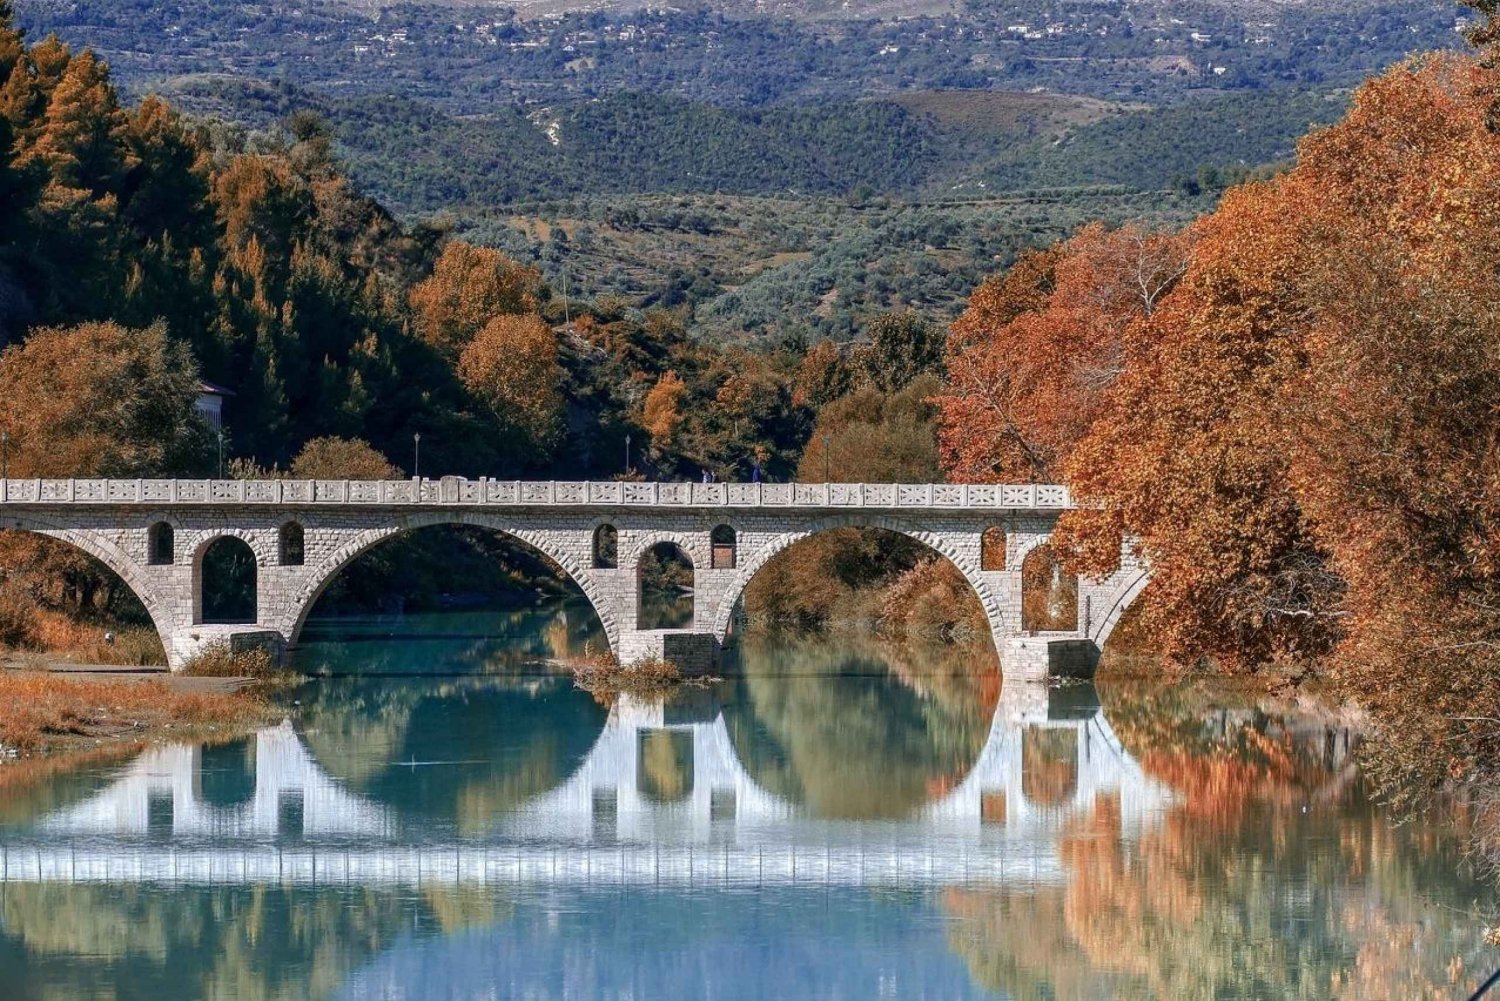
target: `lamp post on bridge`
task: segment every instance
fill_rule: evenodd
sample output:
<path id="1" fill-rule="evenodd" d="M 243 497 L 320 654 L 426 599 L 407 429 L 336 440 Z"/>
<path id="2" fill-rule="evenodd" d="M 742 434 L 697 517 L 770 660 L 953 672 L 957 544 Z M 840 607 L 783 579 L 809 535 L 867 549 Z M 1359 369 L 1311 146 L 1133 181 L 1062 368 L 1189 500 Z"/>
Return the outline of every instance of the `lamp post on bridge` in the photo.
<path id="1" fill-rule="evenodd" d="M 419 431 L 413 434 L 414 448 L 414 460 L 413 477 L 420 480 L 420 449 L 421 435 Z"/>
<path id="2" fill-rule="evenodd" d="M 0 431 L 0 480 L 8 479 L 8 450 L 10 438 L 8 432 Z"/>
<path id="3" fill-rule="evenodd" d="M 218 461 L 218 478 L 222 480 L 224 477 L 224 433 L 222 427 L 216 430 Z"/>
<path id="4" fill-rule="evenodd" d="M 831 436 L 827 434 L 822 435 L 823 453 L 823 462 L 825 474 L 825 483 L 830 482 L 831 478 L 830 470 L 831 448 Z"/>
<path id="5" fill-rule="evenodd" d="M 631 435 L 627 433 L 625 436 L 625 455 L 624 472 L 628 473 L 630 469 L 631 449 Z"/>

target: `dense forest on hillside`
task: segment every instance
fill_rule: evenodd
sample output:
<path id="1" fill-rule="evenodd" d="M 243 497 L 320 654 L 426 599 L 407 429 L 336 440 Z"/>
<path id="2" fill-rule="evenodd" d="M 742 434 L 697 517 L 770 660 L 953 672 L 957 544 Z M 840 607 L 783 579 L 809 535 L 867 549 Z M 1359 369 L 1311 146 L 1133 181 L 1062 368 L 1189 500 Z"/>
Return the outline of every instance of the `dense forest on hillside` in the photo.
<path id="1" fill-rule="evenodd" d="M 955 315 L 974 286 L 993 270 L 1007 266 L 1021 250 L 1054 242 L 1091 218 L 1184 223 L 1211 201 L 1181 193 L 1147 194 L 1105 189 L 1019 195 L 968 202 L 917 204 L 879 197 L 855 206 L 846 200 L 645 195 L 535 202 L 455 220 L 456 232 L 474 242 L 498 246 L 519 259 L 535 260 L 554 283 L 677 313 L 693 335 L 721 342 L 828 336 L 844 341 L 858 337 L 872 317 L 891 310 L 913 309 L 941 323 Z"/>
<path id="2" fill-rule="evenodd" d="M 1108 103 L 1059 95 L 972 91 L 916 92 L 895 100 L 832 102 L 810 107 L 729 109 L 629 91 L 533 111 L 511 106 L 480 116 L 459 116 L 404 98 L 327 98 L 295 86 L 216 77 L 176 81 L 161 91 L 174 105 L 210 117 L 270 130 L 298 110 L 311 110 L 328 121 L 354 176 L 383 202 L 404 213 L 468 213 L 498 204 L 603 194 L 687 193 L 859 197 L 882 194 L 926 201 L 981 198 L 992 194 L 1108 185 L 1157 192 L 1204 170 L 1250 169 L 1291 158 L 1298 137 L 1339 117 L 1345 97 L 1317 89 L 1209 95 L 1162 108 Z"/>
<path id="3" fill-rule="evenodd" d="M 1452 10 L 1417 1 L 1295 6 L 1277 10 L 1166 0 L 1132 5 L 971 3 L 958 15 L 811 22 L 690 10 L 518 18 L 504 8 L 391 4 L 374 9 L 305 2 L 228 9 L 206 3 L 67 5 L 20 0 L 18 16 L 37 39 L 48 30 L 103 53 L 131 99 L 154 93 L 204 127 L 216 148 L 256 152 L 296 146 L 284 123 L 309 111 L 328 125 L 341 172 L 404 224 L 452 231 L 539 269 L 547 286 L 609 301 L 611 309 L 669 309 L 686 335 L 720 341 L 858 336 L 862 325 L 884 311 L 915 309 L 939 324 L 951 321 L 976 283 L 1024 249 L 1057 241 L 1091 218 L 1174 226 L 1211 207 L 1227 185 L 1290 160 L 1297 137 L 1343 113 L 1349 84 L 1408 51 L 1457 43 Z"/>
<path id="4" fill-rule="evenodd" d="M 409 101 L 322 100 L 298 88 L 202 80 L 180 84 L 169 97 L 203 114 L 251 123 L 250 145 L 276 135 L 289 115 L 312 110 L 330 124 L 339 153 L 363 189 L 417 217 L 439 210 L 471 241 L 495 245 L 541 269 L 549 281 L 650 306 L 680 307 L 689 333 L 723 339 L 745 334 L 853 337 L 863 321 L 883 311 L 908 307 L 946 321 L 981 278 L 1025 248 L 1052 242 L 1090 218 L 1178 223 L 1211 206 L 1222 187 L 1266 163 L 1289 160 L 1297 135 L 1339 114 L 1343 102 L 1311 92 L 1283 95 L 1231 94 L 1154 111 L 1051 95 L 951 92 L 908 95 L 901 103 L 866 102 L 817 108 L 729 111 L 627 94 L 562 110 L 540 124 L 516 112 L 480 120 L 448 117 Z"/>

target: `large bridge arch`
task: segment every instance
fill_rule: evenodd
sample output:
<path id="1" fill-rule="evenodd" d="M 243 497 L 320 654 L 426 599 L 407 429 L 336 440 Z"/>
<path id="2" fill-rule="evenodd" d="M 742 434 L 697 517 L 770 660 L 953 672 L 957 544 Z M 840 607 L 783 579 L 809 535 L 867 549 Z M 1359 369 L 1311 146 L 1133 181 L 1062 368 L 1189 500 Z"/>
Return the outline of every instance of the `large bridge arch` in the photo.
<path id="1" fill-rule="evenodd" d="M 823 532 L 840 528 L 875 528 L 899 534 L 922 544 L 945 558 L 957 568 L 979 600 L 998 650 L 1005 631 L 1004 616 L 1000 600 L 990 579 L 1000 577 L 1002 572 L 981 571 L 979 534 L 925 530 L 905 520 L 871 513 L 853 512 L 811 520 L 750 548 L 742 545 L 739 563 L 734 575 L 720 593 L 712 626 L 712 634 L 722 641 L 728 634 L 735 608 L 753 578 L 773 558 L 797 543 Z"/>
<path id="2" fill-rule="evenodd" d="M 314 560 L 310 552 L 304 571 L 305 580 L 286 598 L 279 616 L 281 630 L 288 646 L 296 646 L 310 613 L 318 600 L 340 573 L 361 556 L 384 542 L 425 528 L 466 526 L 485 529 L 526 544 L 558 565 L 570 581 L 580 589 L 599 618 L 612 649 L 618 650 L 619 626 L 612 606 L 601 589 L 591 567 L 592 523 L 578 530 L 588 539 L 585 551 L 576 553 L 564 545 L 558 531 L 528 527 L 503 516 L 489 516 L 458 512 L 433 511 L 404 516 L 394 523 L 361 530 L 346 538 L 327 556 Z"/>
<path id="3" fill-rule="evenodd" d="M 39 535 L 60 542 L 93 558 L 114 573 L 143 606 L 164 647 L 170 657 L 172 637 L 183 623 L 180 609 L 156 585 L 161 577 L 169 577 L 183 569 L 178 563 L 148 567 L 149 555 L 144 549 L 138 554 L 129 552 L 106 534 L 90 529 L 73 528 L 41 517 L 11 515 L 0 521 L 0 529 Z M 153 517 L 152 522 L 174 522 L 171 518 Z"/>
<path id="4" fill-rule="evenodd" d="M 1102 651 L 1125 613 L 1146 588 L 1150 581 L 1149 571 L 1144 567 L 1139 567 L 1126 574 L 1089 624 L 1088 635 L 1098 648 Z"/>

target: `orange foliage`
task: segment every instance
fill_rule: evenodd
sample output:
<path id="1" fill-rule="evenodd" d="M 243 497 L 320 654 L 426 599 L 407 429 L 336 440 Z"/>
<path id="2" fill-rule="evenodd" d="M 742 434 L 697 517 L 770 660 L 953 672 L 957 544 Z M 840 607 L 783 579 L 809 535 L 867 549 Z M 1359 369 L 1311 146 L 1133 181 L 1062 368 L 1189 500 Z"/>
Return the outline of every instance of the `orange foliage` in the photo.
<path id="1" fill-rule="evenodd" d="M 1500 254 L 1500 138 L 1487 127 L 1500 72 L 1447 56 L 1393 71 L 1363 88 L 1344 123 L 1303 143 L 1303 168 L 1314 177 L 1337 179 L 1318 219 L 1319 257 L 1306 283 L 1317 320 L 1306 335 L 1304 368 L 1288 394 L 1290 483 L 1346 586 L 1350 638 L 1339 651 L 1339 677 L 1387 726 L 1390 742 L 1413 767 L 1437 781 L 1477 764 L 1492 771 L 1500 749 L 1500 306 L 1500 278 L 1493 263 Z"/>
<path id="2" fill-rule="evenodd" d="M 199 377 L 187 346 L 171 341 L 162 323 L 137 331 L 112 323 L 87 323 L 75 327 L 34 330 L 22 345 L 12 346 L 0 354 L 0 426 L 9 432 L 8 466 L 9 476 L 133 477 L 178 472 L 195 457 L 185 452 L 202 426 L 194 411 Z"/>
<path id="3" fill-rule="evenodd" d="M 1230 191 L 1216 213 L 1197 223 L 1193 259 L 1185 276 L 1155 312 L 1128 329 L 1125 371 L 1110 391 L 1105 410 L 1065 463 L 1067 479 L 1079 496 L 1114 511 L 1130 532 L 1140 536 L 1154 574 L 1143 619 L 1169 656 L 1185 659 L 1207 655 L 1235 665 L 1254 665 L 1286 653 L 1324 652 L 1328 639 L 1318 605 L 1323 564 L 1288 483 L 1284 425 L 1275 402 L 1280 388 L 1296 369 L 1304 307 L 1292 294 L 1306 269 L 1307 245 L 1296 225 L 1316 209 L 1319 199 L 1306 185 L 1287 180 Z M 1059 543 L 1078 552 L 1086 547 L 1109 562 L 1085 570 L 1109 570 L 1119 551 L 1091 542 L 1090 533 L 1114 529 L 1095 517 L 1065 520 Z"/>
<path id="4" fill-rule="evenodd" d="M 673 435 L 682 419 L 680 401 L 686 391 L 686 384 L 674 371 L 668 370 L 657 382 L 646 396 L 643 407 L 642 425 L 651 436 L 653 449 L 663 450 L 670 447 Z"/>
<path id="5" fill-rule="evenodd" d="M 1140 539 L 1154 571 L 1145 617 L 1177 656 L 1208 654 L 1245 666 L 1281 656 L 1319 656 L 1340 641 L 1338 675 L 1387 728 L 1393 746 L 1406 743 L 1405 764 L 1433 775 L 1490 759 L 1500 744 L 1500 495 L 1500 312 L 1500 283 L 1492 266 L 1500 245 L 1500 138 L 1487 129 L 1488 99 L 1500 76 L 1464 58 L 1444 55 L 1397 68 L 1363 87 L 1344 121 L 1303 141 L 1299 167 L 1280 179 L 1229 193 L 1217 213 L 1201 222 L 1190 270 L 1157 312 L 1128 331 L 1126 372 L 1111 392 L 1107 409 L 1065 465 L 1078 495 L 1111 508 Z M 1064 543 L 1088 536 L 1076 521 L 1062 532 Z"/>
<path id="6" fill-rule="evenodd" d="M 949 388 L 937 398 L 941 411 L 939 440 L 943 467 L 950 478 L 979 482 L 1054 480 L 1060 465 L 1098 417 L 1105 392 L 1122 370 L 1125 328 L 1134 318 L 1151 313 L 1182 272 L 1191 235 L 1148 234 L 1129 226 L 1112 232 L 1094 223 L 1049 254 L 1027 256 L 1007 277 L 987 282 L 972 296 L 967 310 L 954 325 L 948 358 Z"/>
<path id="7" fill-rule="evenodd" d="M 1421 706 L 1437 728 L 1463 723 L 1453 761 L 1482 758 L 1480 747 L 1500 744 L 1500 481 L 1500 283 L 1492 264 L 1500 248 L 1500 138 L 1488 128 L 1500 72 L 1450 54 L 1400 66 L 1362 87 L 1344 121 L 1303 141 L 1298 166 L 1281 177 L 1228 192 L 1218 210 L 1175 238 L 1090 227 L 1046 257 L 1028 257 L 1006 278 L 985 284 L 954 328 L 942 412 L 941 455 L 948 474 L 967 479 L 1065 479 L 1091 510 L 1065 517 L 1056 540 L 1071 569 L 1100 573 L 1114 568 L 1123 531 L 1136 538 L 1153 571 L 1140 624 L 1179 664 L 1209 656 L 1232 668 L 1323 657 L 1345 639 L 1339 664 L 1352 690 L 1378 711 Z"/>
<path id="8" fill-rule="evenodd" d="M 535 454 L 548 451 L 554 443 L 561 429 L 562 395 L 560 385 L 564 373 L 558 362 L 558 337 L 538 315 L 499 315 L 492 318 L 462 351 L 457 370 L 466 387 L 487 405 L 504 428 L 519 434 L 525 447 Z"/>
<path id="9" fill-rule="evenodd" d="M 497 250 L 469 245 L 461 241 L 452 241 L 445 246 L 429 277 L 412 288 L 409 296 L 418 334 L 428 343 L 451 359 L 457 358 L 471 340 L 496 316 L 533 313 L 538 309 L 541 277 L 537 269 L 522 266 Z"/>
<path id="10" fill-rule="evenodd" d="M 330 436 L 310 439 L 292 461 L 290 473 L 294 479 L 354 479 L 377 480 L 400 478 L 401 472 L 385 456 L 362 439 L 346 439 Z"/>

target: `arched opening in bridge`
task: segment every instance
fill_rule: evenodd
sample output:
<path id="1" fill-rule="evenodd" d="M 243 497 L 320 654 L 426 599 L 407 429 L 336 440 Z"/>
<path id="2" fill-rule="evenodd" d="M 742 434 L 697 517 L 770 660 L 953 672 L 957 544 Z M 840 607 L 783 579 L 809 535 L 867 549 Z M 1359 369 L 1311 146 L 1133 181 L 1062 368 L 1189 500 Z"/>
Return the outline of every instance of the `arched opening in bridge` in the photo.
<path id="1" fill-rule="evenodd" d="M 644 630 L 681 629 L 690 628 L 694 625 L 694 600 L 695 568 L 692 560 L 679 546 L 670 542 L 661 542 L 652 546 L 641 556 L 637 569 L 638 596 L 637 629 Z"/>
<path id="2" fill-rule="evenodd" d="M 139 584 L 71 542 L 24 530 L 0 530 L 0 648 L 33 648 L 64 652 L 85 663 L 166 664 L 165 650 L 148 608 L 133 587 Z"/>
<path id="3" fill-rule="evenodd" d="M 1079 628 L 1078 581 L 1076 575 L 1065 572 L 1060 560 L 1050 545 L 1044 542 L 1030 551 L 1022 562 L 1022 630 L 1029 632 L 1072 632 Z"/>
<path id="4" fill-rule="evenodd" d="M 986 572 L 1007 570 L 1007 533 L 1005 527 L 996 525 L 985 529 L 981 537 L 981 569 Z"/>
<path id="5" fill-rule="evenodd" d="M 618 565 L 618 531 L 612 524 L 604 523 L 595 528 L 592 543 L 592 564 L 595 569 L 616 569 Z"/>
<path id="6" fill-rule="evenodd" d="M 303 612 L 305 625 L 291 637 L 301 669 L 334 674 L 457 673 L 511 669 L 535 672 L 543 662 L 610 650 L 603 623 L 572 571 L 586 567 L 587 555 L 579 553 L 578 566 L 567 569 L 525 540 L 493 527 L 439 522 L 375 537 L 324 580 L 319 581 Z"/>
<path id="7" fill-rule="evenodd" d="M 281 566 L 303 566 L 305 559 L 305 535 L 303 527 L 295 521 L 284 523 L 279 532 L 279 554 Z"/>
<path id="8" fill-rule="evenodd" d="M 744 608 L 751 622 L 807 629 L 837 625 L 876 626 L 885 634 L 916 639 L 982 639 L 984 650 L 990 651 L 988 617 L 972 585 L 948 558 L 909 535 L 881 528 L 839 527 L 819 531 L 792 543 L 766 562 L 744 588 Z"/>
<path id="9" fill-rule="evenodd" d="M 726 524 L 721 524 L 713 529 L 711 533 L 711 569 L 734 569 L 737 564 L 737 537 L 734 528 Z"/>
<path id="10" fill-rule="evenodd" d="M 175 558 L 175 534 L 173 526 L 166 522 L 157 522 L 148 529 L 148 565 L 171 565 Z"/>
<path id="11" fill-rule="evenodd" d="M 759 786 L 820 816 L 865 819 L 907 817 L 959 787 L 980 758 L 1001 693 L 1000 671 L 983 604 L 962 571 L 941 553 L 909 535 L 889 529 L 840 525 L 819 530 L 791 543 L 759 567 L 744 588 L 744 604 L 750 622 L 723 673 L 743 676 L 738 696 L 722 709 L 739 760 Z"/>
<path id="12" fill-rule="evenodd" d="M 1158 663 L 1160 656 L 1160 643 L 1144 621 L 1146 602 L 1138 597 L 1123 609 L 1122 613 L 1104 640 L 1101 652 L 1100 671 L 1130 667 L 1139 668 L 1150 668 Z M 1107 615 L 1109 611 L 1095 608 L 1094 616 Z"/>
<path id="13" fill-rule="evenodd" d="M 244 540 L 231 536 L 221 536 L 208 544 L 199 559 L 200 622 L 207 624 L 248 624 L 257 622 L 258 604 L 258 567 L 254 552 Z"/>

